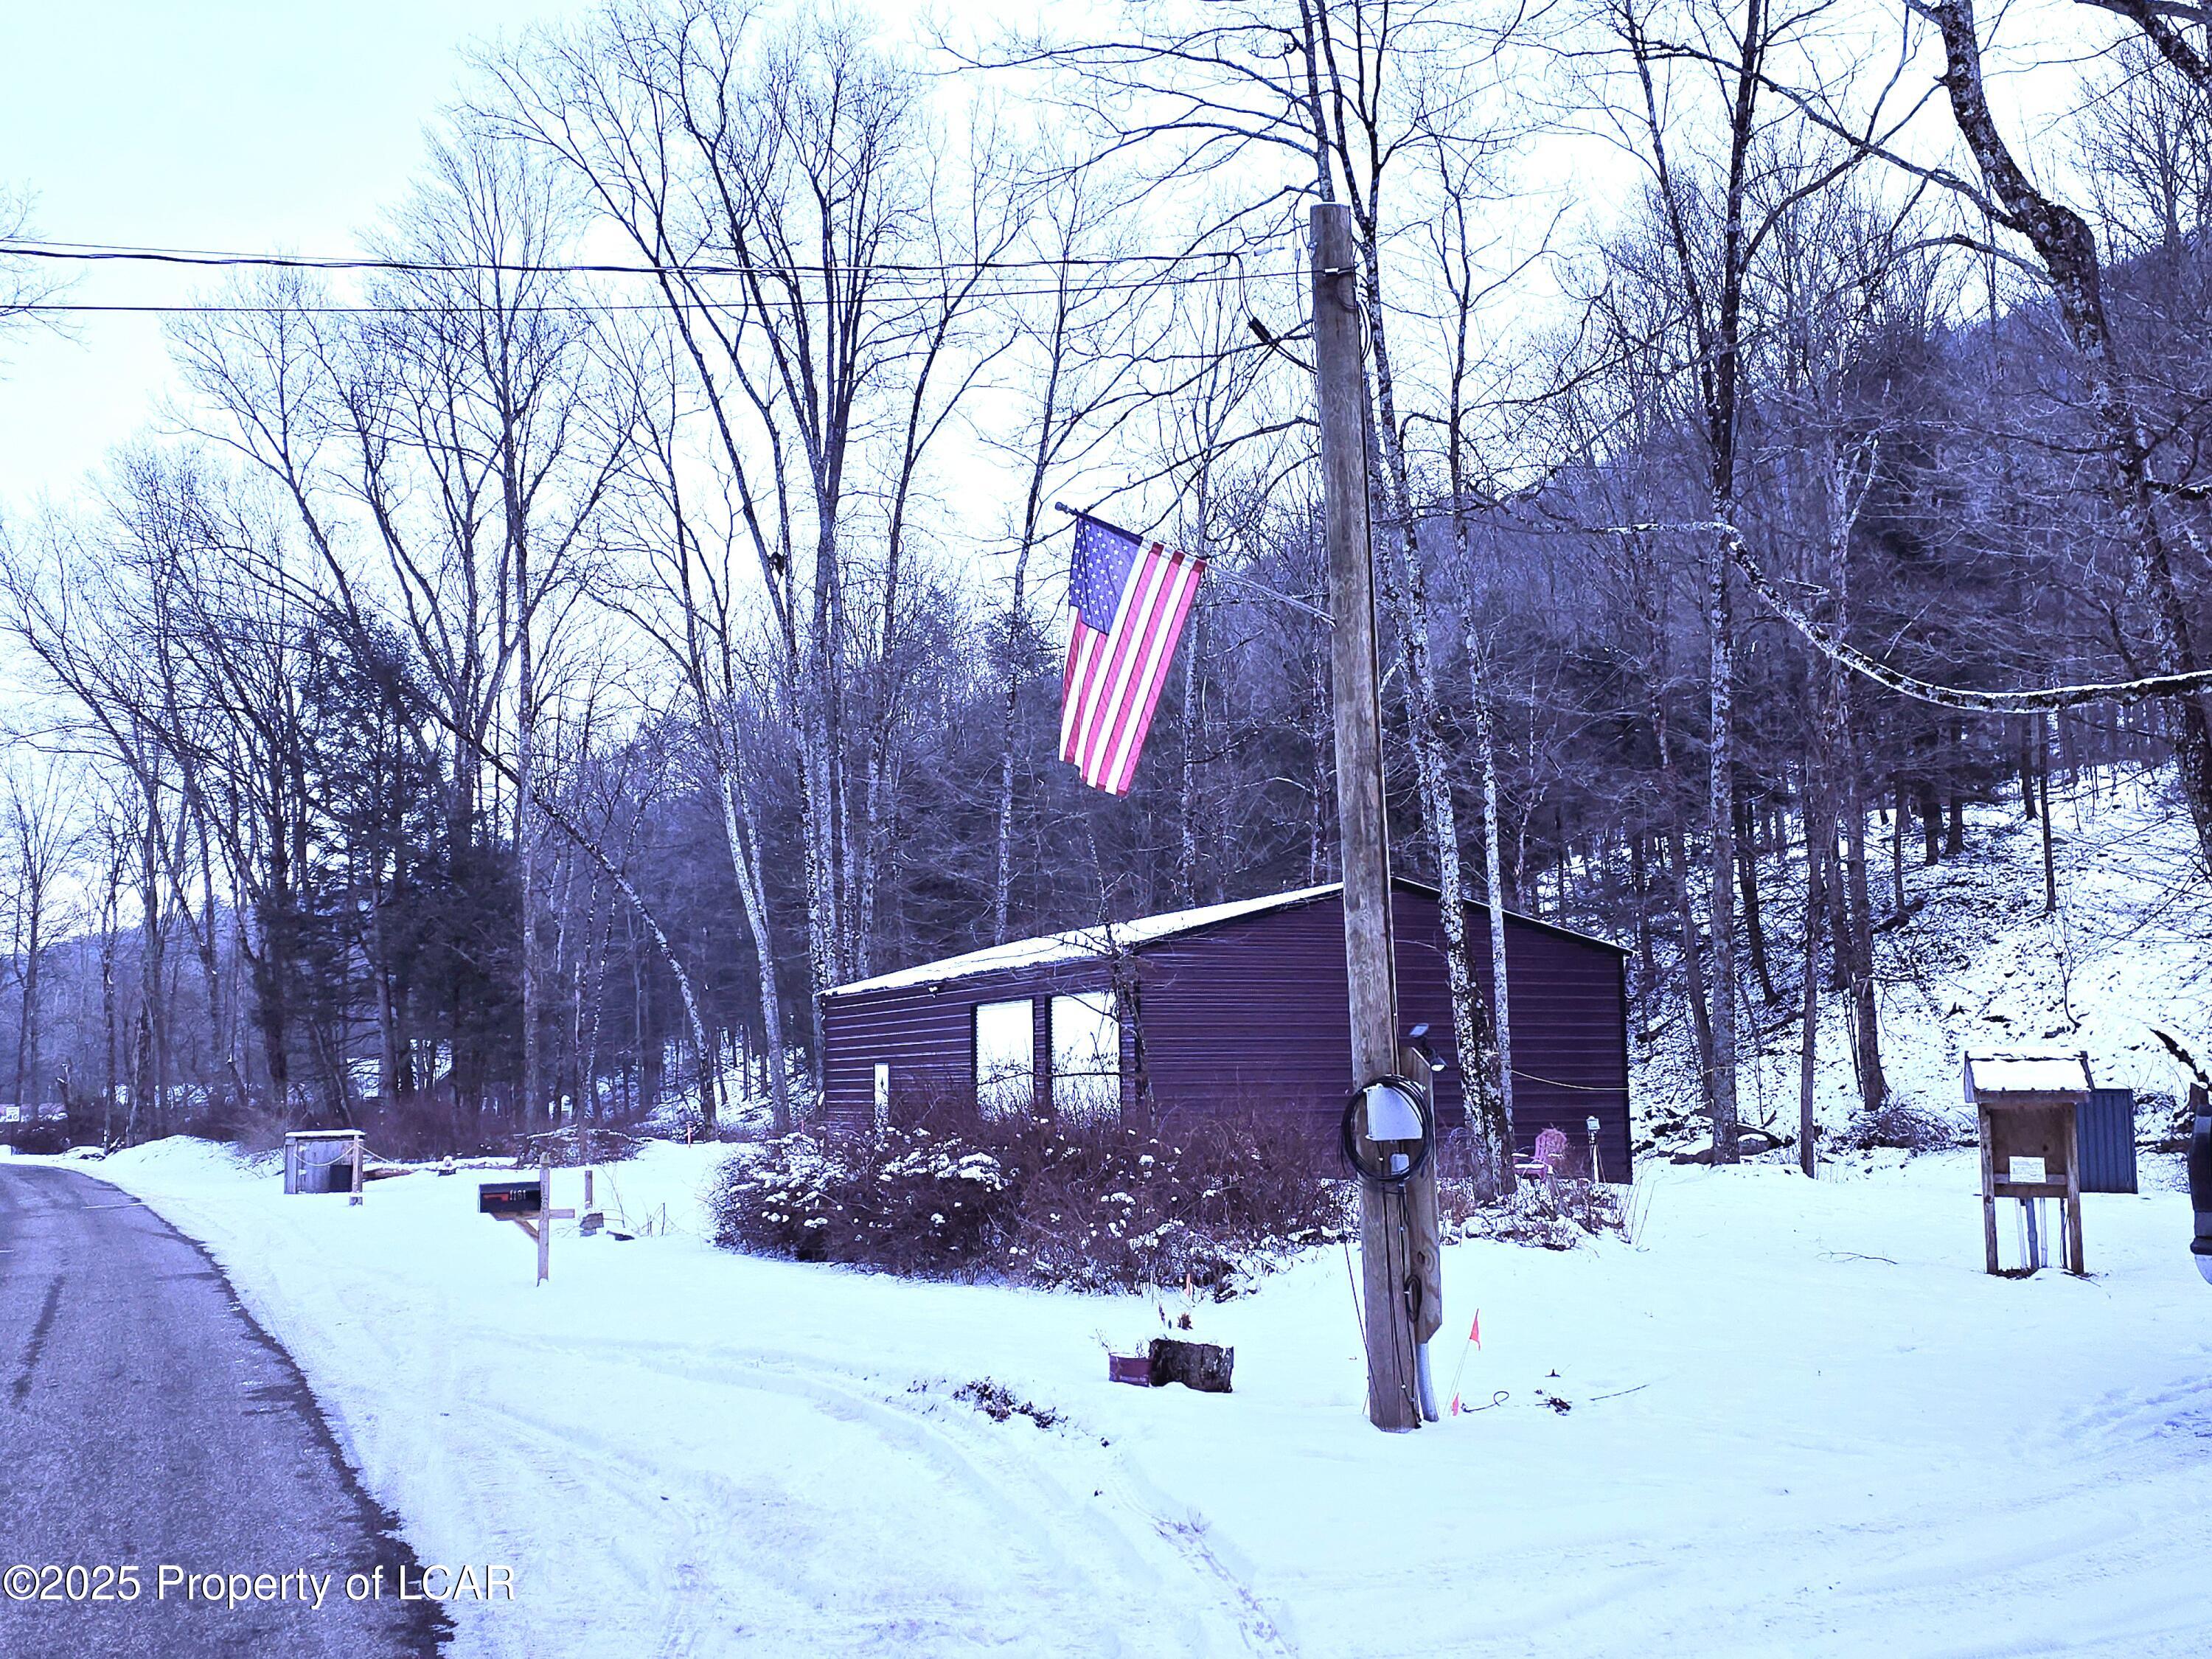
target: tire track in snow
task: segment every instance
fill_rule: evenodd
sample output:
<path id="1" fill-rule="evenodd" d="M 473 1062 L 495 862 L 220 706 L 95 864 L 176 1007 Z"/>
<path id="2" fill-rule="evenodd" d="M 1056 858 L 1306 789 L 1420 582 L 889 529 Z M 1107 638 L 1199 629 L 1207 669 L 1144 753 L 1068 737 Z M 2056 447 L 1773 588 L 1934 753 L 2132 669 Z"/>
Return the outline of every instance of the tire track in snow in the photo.
<path id="1" fill-rule="evenodd" d="M 509 1435 L 533 1447 L 538 1468 L 562 1471 L 553 1478 L 568 1502 L 585 1511 L 611 1498 L 623 1504 L 641 1526 L 649 1520 L 654 1531 L 663 1531 L 672 1513 L 681 1519 L 684 1537 L 684 1558 L 669 1566 L 671 1592 L 656 1599 L 663 1618 L 653 1651 L 662 1659 L 684 1659 L 700 1650 L 707 1615 L 714 1609 L 693 1557 L 709 1552 L 708 1525 L 699 1504 L 688 1502 L 661 1510 L 639 1495 L 637 1463 L 611 1440 L 577 1427 L 485 1397 L 479 1407 L 502 1420 Z M 650 1565 L 618 1545 L 617 1553 L 633 1582 L 643 1583 L 649 1577 Z M 597 1478 L 580 1480 L 574 1473 L 580 1462 L 590 1466 Z"/>
<path id="2" fill-rule="evenodd" d="M 897 1450 L 923 1452 L 936 1475 L 954 1475 L 1009 1540 L 1052 1546 L 1030 1574 L 1042 1580 L 1092 1584 L 1095 1601 L 1109 1601 L 1112 1589 L 1080 1555 L 1041 1534 L 1036 1513 L 1004 1500 L 1004 1482 L 988 1476 L 956 1448 L 929 1446 L 920 1421 L 780 1366 L 747 1366 L 726 1356 L 692 1358 L 681 1363 L 644 1364 L 635 1352 L 617 1352 L 610 1357 L 625 1364 L 696 1384 L 706 1382 L 788 1398 L 836 1421 L 873 1430 Z M 629 1451 L 576 1427 L 494 1402 L 487 1407 L 543 1446 L 548 1455 L 573 1458 L 581 1451 L 598 1465 L 600 1489 L 629 1500 L 644 1465 Z M 708 1471 L 693 1475 L 694 1485 L 712 1489 L 680 1506 L 690 1554 L 711 1557 L 732 1516 L 745 1512 L 757 1495 Z M 659 1602 L 667 1613 L 659 1650 L 665 1654 L 686 1654 L 707 1637 L 701 1622 L 716 1606 L 702 1594 L 684 1598 L 672 1595 Z M 641 1500 L 629 1505 L 665 1533 L 667 1514 Z M 735 1583 L 750 1564 L 757 1573 L 759 1563 L 730 1559 L 721 1577 Z M 631 1344 L 549 1342 L 539 1345 L 556 1351 L 594 1345 L 626 1352 Z M 692 1587 L 705 1588 L 695 1566 L 678 1562 L 677 1571 Z M 641 1581 L 653 1567 L 641 1559 L 629 1576 Z M 725 1402 L 717 1402 L 724 1420 L 738 1420 Z"/>
<path id="3" fill-rule="evenodd" d="M 715 1346 L 587 1338 L 541 1341 L 548 1350 L 597 1349 L 654 1374 L 695 1382 L 712 1377 L 731 1387 L 774 1392 L 869 1430 L 956 1480 L 1007 1532 L 1041 1546 L 1047 1571 L 1095 1586 L 1097 1601 L 1125 1601 L 1136 1609 L 1158 1606 L 1158 1593 L 1180 1578 L 1197 1596 L 1182 1609 L 1189 1651 L 1200 1654 L 1240 1652 L 1288 1656 L 1292 1650 L 1255 1594 L 1224 1564 L 1206 1538 L 1201 1519 L 1173 1519 L 1146 1499 L 1151 1487 L 1124 1457 L 1082 1434 L 1064 1436 L 1056 1451 L 1101 1466 L 1087 1495 L 1060 1478 L 1045 1458 L 1025 1455 L 998 1432 L 968 1427 L 958 1415 L 968 1409 L 934 1392 L 890 1393 L 883 1378 L 842 1370 L 811 1355 L 756 1349 L 739 1354 Z M 1116 1582 L 1101 1579 L 1101 1545 L 1115 1565 Z"/>

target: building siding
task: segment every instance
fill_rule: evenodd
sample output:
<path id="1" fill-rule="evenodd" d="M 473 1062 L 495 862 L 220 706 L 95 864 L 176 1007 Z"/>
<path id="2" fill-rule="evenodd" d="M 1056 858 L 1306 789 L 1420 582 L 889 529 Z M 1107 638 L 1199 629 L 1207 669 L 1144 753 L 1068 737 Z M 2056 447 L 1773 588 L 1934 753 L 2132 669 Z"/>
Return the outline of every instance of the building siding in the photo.
<path id="1" fill-rule="evenodd" d="M 875 1066 L 890 1066 L 893 1113 L 911 1112 L 934 1096 L 963 1096 L 972 1085 L 974 1010 L 979 1004 L 1021 998 L 1035 999 L 1032 1055 L 1041 1081 L 1049 1072 L 1048 999 L 1062 993 L 1106 988 L 1111 981 L 1110 963 L 1102 960 L 1008 969 L 949 981 L 825 998 L 823 1004 L 823 1107 L 830 1117 L 850 1124 L 866 1121 L 873 1112 Z M 1127 1030 L 1123 1032 L 1124 1105 L 1129 1105 L 1130 1045 Z"/>
<path id="2" fill-rule="evenodd" d="M 1266 913 L 1149 945 L 1139 954 L 1149 1081 L 1164 1115 L 1182 1109 L 1218 1111 L 1263 1106 L 1305 1116 L 1322 1138 L 1334 1136 L 1352 1075 L 1341 900 L 1333 895 L 1290 910 Z M 1622 957 L 1613 951 L 1509 915 L 1507 921 L 1516 1078 L 1516 1140 L 1525 1153 L 1544 1127 L 1560 1127 L 1577 1149 L 1587 1145 L 1587 1119 L 1598 1116 L 1601 1164 L 1610 1172 L 1631 1170 Z M 1449 1063 L 1435 1081 L 1439 1121 L 1447 1130 L 1464 1122 L 1463 1080 L 1453 1038 L 1440 906 L 1431 896 L 1401 887 L 1393 896 L 1393 925 L 1401 1033 L 1426 1023 L 1435 1050 Z M 1486 1006 L 1491 969 L 1487 915 L 1469 906 L 1469 946 L 1478 987 Z"/>
<path id="3" fill-rule="evenodd" d="M 2131 1194 L 2138 1191 L 2136 1144 L 2135 1098 L 2132 1088 L 2091 1088 L 2076 1116 L 2076 1136 L 2081 1189 L 2085 1192 Z"/>
<path id="4" fill-rule="evenodd" d="M 1184 1114 L 1263 1109 L 1293 1115 L 1309 1123 L 1319 1146 L 1331 1145 L 1352 1075 L 1341 899 L 1333 894 L 1143 945 L 1133 954 L 1147 1080 L 1164 1126 Z M 1613 948 L 1510 915 L 1507 920 L 1516 1076 L 1516 1140 L 1524 1153 L 1544 1127 L 1560 1127 L 1577 1149 L 1587 1144 L 1586 1119 L 1597 1116 L 1602 1172 L 1617 1180 L 1631 1172 L 1623 956 Z M 1015 996 L 1036 999 L 1036 1054 L 1040 1083 L 1049 1073 L 1048 998 L 1055 994 L 1111 988 L 1112 964 L 1103 959 L 1000 970 L 945 982 L 831 996 L 823 1000 L 824 1107 L 834 1119 L 858 1123 L 872 1111 L 874 1066 L 891 1066 L 893 1111 L 937 1093 L 962 1094 L 971 1080 L 973 1007 Z M 1447 1130 L 1463 1122 L 1462 1078 L 1452 1037 L 1440 908 L 1433 894 L 1402 886 L 1393 896 L 1401 1028 L 1425 1023 L 1446 1068 L 1436 1080 L 1439 1121 Z M 1486 915 L 1469 906 L 1469 942 L 1479 988 L 1487 1000 L 1490 945 Z M 1135 1033 L 1123 1022 L 1124 1110 L 1135 1106 Z"/>

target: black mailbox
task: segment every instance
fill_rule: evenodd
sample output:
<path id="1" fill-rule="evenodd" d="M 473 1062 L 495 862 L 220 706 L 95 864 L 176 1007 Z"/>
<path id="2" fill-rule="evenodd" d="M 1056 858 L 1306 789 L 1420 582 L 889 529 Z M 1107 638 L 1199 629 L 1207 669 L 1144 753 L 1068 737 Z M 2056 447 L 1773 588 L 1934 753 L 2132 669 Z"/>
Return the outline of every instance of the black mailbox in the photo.
<path id="1" fill-rule="evenodd" d="M 479 1186 L 479 1213 L 500 1218 L 534 1218 L 542 1207 L 541 1187 L 538 1180 L 484 1182 Z"/>

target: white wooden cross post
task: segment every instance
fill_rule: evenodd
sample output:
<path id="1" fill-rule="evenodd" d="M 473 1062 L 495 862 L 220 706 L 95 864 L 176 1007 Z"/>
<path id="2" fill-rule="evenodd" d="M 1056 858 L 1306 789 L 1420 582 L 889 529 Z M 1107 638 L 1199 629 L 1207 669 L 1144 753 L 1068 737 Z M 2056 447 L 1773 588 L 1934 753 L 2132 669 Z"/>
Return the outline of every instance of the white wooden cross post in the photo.
<path id="1" fill-rule="evenodd" d="M 541 1154 L 539 1170 L 539 1207 L 536 1218 L 510 1218 L 536 1241 L 538 1250 L 537 1283 L 543 1284 L 550 1279 L 550 1243 L 552 1221 L 575 1218 L 574 1208 L 550 1208 L 551 1164 L 549 1154 Z"/>

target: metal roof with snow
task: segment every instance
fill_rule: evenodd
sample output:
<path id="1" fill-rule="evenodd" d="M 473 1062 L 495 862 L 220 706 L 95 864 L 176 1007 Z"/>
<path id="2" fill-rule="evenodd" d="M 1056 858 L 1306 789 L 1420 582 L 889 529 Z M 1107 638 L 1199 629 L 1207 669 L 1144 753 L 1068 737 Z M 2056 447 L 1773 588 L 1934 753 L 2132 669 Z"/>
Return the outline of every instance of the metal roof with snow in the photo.
<path id="1" fill-rule="evenodd" d="M 1196 908 L 1013 941 L 908 967 L 827 989 L 824 997 L 950 982 L 992 972 L 1098 958 L 1255 915 L 1292 908 L 1337 895 L 1342 884 L 1331 883 L 1260 897 Z M 1508 912 L 1516 921 L 1555 934 L 1625 954 L 1623 946 L 1552 923 Z M 1398 878 L 1393 885 L 1436 896 L 1435 888 Z M 1468 901 L 1469 908 L 1483 908 L 1478 901 Z"/>
<path id="2" fill-rule="evenodd" d="M 1969 1103 L 1998 1096 L 2043 1095 L 2085 1096 L 2093 1085 L 2087 1054 L 2043 1050 L 1966 1055 L 1965 1064 L 1966 1099 Z"/>

